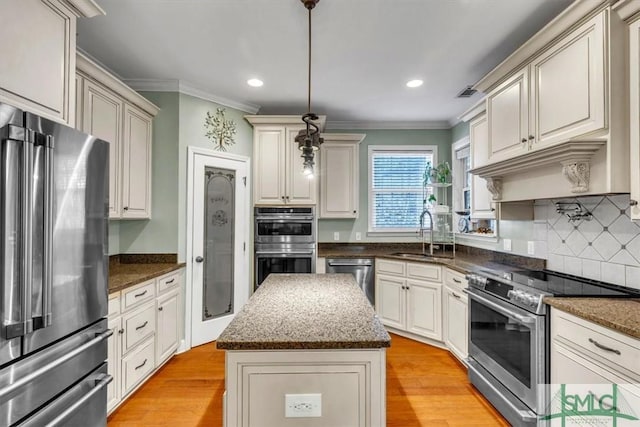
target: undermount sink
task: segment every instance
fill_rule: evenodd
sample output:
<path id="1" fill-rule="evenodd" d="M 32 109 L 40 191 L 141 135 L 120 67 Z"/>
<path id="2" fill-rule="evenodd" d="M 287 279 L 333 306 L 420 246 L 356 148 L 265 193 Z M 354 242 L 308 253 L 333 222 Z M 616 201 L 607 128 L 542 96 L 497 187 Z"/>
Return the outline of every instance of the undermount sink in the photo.
<path id="1" fill-rule="evenodd" d="M 392 253 L 391 255 L 406 258 L 417 258 L 427 260 L 435 260 L 433 261 L 442 260 L 452 260 L 453 258 L 454 257 L 443 256 L 439 256 L 417 253 L 409 253 L 400 252 L 396 253 Z"/>

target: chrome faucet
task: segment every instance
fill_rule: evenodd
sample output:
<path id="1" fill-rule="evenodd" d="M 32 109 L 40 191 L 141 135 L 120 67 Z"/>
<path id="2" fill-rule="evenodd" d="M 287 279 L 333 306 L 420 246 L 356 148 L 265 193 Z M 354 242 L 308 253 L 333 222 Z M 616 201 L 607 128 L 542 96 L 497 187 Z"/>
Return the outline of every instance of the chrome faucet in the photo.
<path id="1" fill-rule="evenodd" d="M 425 215 L 428 215 L 430 220 L 429 231 L 430 238 L 429 242 L 430 246 L 430 251 L 429 255 L 433 257 L 433 217 L 430 211 L 425 208 L 420 216 L 420 226 L 419 231 L 422 242 L 422 254 L 427 255 L 425 250 L 424 231 L 424 219 Z"/>

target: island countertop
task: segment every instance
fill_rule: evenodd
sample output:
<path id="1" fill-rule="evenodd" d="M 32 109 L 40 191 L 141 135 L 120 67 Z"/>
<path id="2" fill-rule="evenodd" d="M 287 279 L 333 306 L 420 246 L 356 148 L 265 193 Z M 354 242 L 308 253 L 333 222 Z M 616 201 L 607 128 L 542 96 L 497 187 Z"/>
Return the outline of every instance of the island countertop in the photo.
<path id="1" fill-rule="evenodd" d="M 391 339 L 366 297 L 351 274 L 272 274 L 267 278 L 217 340 L 217 348 L 231 350 L 326 349 L 356 349 L 389 347 Z"/>

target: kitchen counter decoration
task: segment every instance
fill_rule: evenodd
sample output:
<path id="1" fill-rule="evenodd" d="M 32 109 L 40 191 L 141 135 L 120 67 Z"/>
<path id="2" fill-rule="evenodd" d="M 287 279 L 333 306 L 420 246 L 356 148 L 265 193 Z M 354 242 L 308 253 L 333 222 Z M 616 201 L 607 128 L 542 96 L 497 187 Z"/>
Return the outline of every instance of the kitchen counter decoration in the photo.
<path id="1" fill-rule="evenodd" d="M 205 126 L 206 132 L 205 136 L 210 139 L 214 145 L 214 149 L 221 151 L 227 151 L 228 147 L 235 144 L 234 137 L 236 133 L 236 123 L 232 120 L 224 118 L 225 110 L 224 108 L 217 108 L 216 114 L 215 116 L 208 112 L 206 113 Z"/>

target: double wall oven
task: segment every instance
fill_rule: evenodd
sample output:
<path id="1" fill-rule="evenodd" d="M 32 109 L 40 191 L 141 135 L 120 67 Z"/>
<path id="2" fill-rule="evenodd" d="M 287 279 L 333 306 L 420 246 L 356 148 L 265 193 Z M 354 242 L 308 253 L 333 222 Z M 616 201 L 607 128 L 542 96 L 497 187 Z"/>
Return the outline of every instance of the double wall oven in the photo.
<path id="1" fill-rule="evenodd" d="M 631 297 L 640 297 L 640 293 L 630 289 L 555 272 L 516 269 L 508 266 L 496 265 L 489 269 L 479 270 L 467 276 L 469 280 L 469 348 L 468 369 L 470 381 L 502 414 L 513 426 L 539 426 L 539 417 L 546 412 L 548 399 L 547 386 L 549 379 L 549 323 L 548 309 L 542 300 L 546 296 Z"/>
<path id="2" fill-rule="evenodd" d="M 315 273 L 316 251 L 316 220 L 314 207 L 255 207 L 254 239 L 255 261 L 255 279 L 254 286 L 256 290 L 270 273 Z"/>

